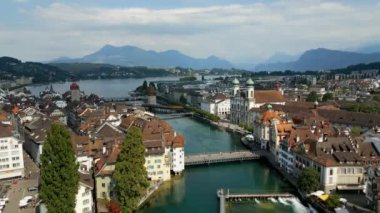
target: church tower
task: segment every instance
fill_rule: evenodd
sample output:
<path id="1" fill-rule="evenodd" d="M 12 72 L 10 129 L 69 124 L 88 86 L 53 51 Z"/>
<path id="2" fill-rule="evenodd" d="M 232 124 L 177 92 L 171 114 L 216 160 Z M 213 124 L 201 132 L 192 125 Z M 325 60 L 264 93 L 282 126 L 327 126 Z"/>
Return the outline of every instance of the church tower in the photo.
<path id="1" fill-rule="evenodd" d="M 71 100 L 72 102 L 76 101 L 79 102 L 80 100 L 80 90 L 79 85 L 75 82 L 73 82 L 70 86 L 71 96 Z"/>
<path id="2" fill-rule="evenodd" d="M 254 83 L 252 79 L 250 78 L 249 78 L 246 83 L 247 87 L 247 98 L 250 99 L 254 99 Z"/>
<path id="3" fill-rule="evenodd" d="M 240 85 L 240 83 L 236 77 L 232 82 L 233 86 L 232 96 L 236 96 L 238 93 L 240 89 L 239 83 Z"/>
<path id="4" fill-rule="evenodd" d="M 255 103 L 254 90 L 254 83 L 252 79 L 250 78 L 249 78 L 246 83 L 247 87 L 247 100 L 248 110 L 254 107 Z"/>

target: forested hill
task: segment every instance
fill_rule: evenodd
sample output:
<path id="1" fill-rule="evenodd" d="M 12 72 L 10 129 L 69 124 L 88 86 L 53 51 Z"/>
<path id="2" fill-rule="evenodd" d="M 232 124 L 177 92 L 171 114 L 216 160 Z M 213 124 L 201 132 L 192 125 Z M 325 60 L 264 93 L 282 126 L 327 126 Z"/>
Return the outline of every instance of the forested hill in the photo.
<path id="1" fill-rule="evenodd" d="M 17 59 L 9 57 L 0 57 L 0 78 L 3 80 L 13 80 L 17 79 L 21 77 L 33 77 L 33 83 L 42 83 L 54 81 L 63 81 L 70 78 L 70 73 L 54 66 L 46 64 L 34 62 L 22 62 Z"/>

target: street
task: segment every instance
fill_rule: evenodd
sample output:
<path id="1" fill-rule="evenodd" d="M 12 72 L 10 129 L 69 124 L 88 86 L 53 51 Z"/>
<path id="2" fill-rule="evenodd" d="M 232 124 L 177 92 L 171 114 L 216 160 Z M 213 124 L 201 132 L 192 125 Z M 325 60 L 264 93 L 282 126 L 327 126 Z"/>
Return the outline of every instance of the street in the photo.
<path id="1" fill-rule="evenodd" d="M 37 166 L 28 155 L 24 151 L 24 157 L 25 179 L 19 179 L 15 184 L 11 184 L 11 187 L 7 193 L 7 197 L 10 199 L 6 206 L 3 210 L 4 213 L 34 213 L 36 210 L 32 206 L 33 201 L 27 208 L 21 209 L 19 207 L 19 201 L 26 196 L 31 196 L 35 197 L 35 195 L 39 192 L 35 191 L 29 192 L 28 189 L 29 187 L 38 186 L 39 170 Z"/>

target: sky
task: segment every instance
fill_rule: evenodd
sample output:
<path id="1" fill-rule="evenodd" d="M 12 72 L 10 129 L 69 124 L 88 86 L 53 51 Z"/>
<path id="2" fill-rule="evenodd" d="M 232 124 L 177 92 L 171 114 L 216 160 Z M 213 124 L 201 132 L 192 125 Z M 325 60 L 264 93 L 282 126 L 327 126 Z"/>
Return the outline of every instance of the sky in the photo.
<path id="1" fill-rule="evenodd" d="M 257 63 L 268 58 L 276 53 L 299 54 L 306 50 L 320 47 L 345 50 L 372 44 L 380 44 L 380 0 L 349 0 L 345 1 L 299 0 L 258 1 L 252 0 L 63 0 L 59 1 L 43 0 L 0 0 L 0 56 L 10 56 L 26 61 L 47 61 L 60 57 L 80 57 L 95 52 L 106 44 L 118 46 L 131 45 L 149 50 L 162 51 L 174 49 L 196 58 L 204 58 L 214 55 L 228 60 L 234 63 Z"/>

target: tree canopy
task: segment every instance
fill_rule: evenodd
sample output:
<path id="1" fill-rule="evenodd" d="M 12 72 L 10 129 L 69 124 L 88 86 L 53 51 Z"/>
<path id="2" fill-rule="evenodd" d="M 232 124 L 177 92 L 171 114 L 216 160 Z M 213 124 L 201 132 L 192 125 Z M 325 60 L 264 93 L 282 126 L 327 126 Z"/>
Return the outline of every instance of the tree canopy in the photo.
<path id="1" fill-rule="evenodd" d="M 362 131 L 360 127 L 354 126 L 356 127 L 352 127 L 351 130 L 351 134 L 354 136 L 360 136 L 361 135 L 361 131 Z"/>
<path id="2" fill-rule="evenodd" d="M 326 102 L 330 100 L 333 100 L 334 98 L 332 93 L 327 93 L 323 95 L 322 100 L 324 102 Z"/>
<path id="3" fill-rule="evenodd" d="M 326 203 L 328 207 L 333 209 L 338 207 L 341 206 L 341 203 L 339 199 L 340 199 L 339 195 L 334 194 L 330 194 L 327 200 L 326 199 Z"/>
<path id="4" fill-rule="evenodd" d="M 313 102 L 318 101 L 318 97 L 319 98 L 317 93 L 315 91 L 311 91 L 313 92 L 310 92 L 306 99 L 307 102 Z"/>
<path id="5" fill-rule="evenodd" d="M 145 159 L 144 155 L 145 153 L 145 149 L 143 145 L 142 135 L 139 128 L 132 127 L 128 130 L 127 135 L 120 153 L 119 153 L 115 168 L 113 175 L 115 182 L 115 190 L 122 212 L 131 212 L 136 209 L 141 198 L 144 194 L 149 184 L 147 180 L 147 174 L 145 166 Z"/>
<path id="6" fill-rule="evenodd" d="M 53 123 L 47 133 L 47 138 L 43 146 L 43 149 L 41 157 L 41 185 L 40 196 L 43 202 L 46 206 L 49 212 L 53 213 L 57 212 L 62 213 L 75 213 L 75 204 L 79 181 L 78 166 L 76 159 L 75 153 L 68 130 L 62 125 L 57 123 Z"/>
<path id="7" fill-rule="evenodd" d="M 308 193 L 318 190 L 320 185 L 320 176 L 318 171 L 312 168 L 307 167 L 303 169 L 301 174 L 298 178 L 298 179 L 297 183 L 301 191 Z"/>
<path id="8" fill-rule="evenodd" d="M 185 96 L 182 94 L 180 97 L 179 101 L 183 104 L 187 104 L 187 100 Z"/>

